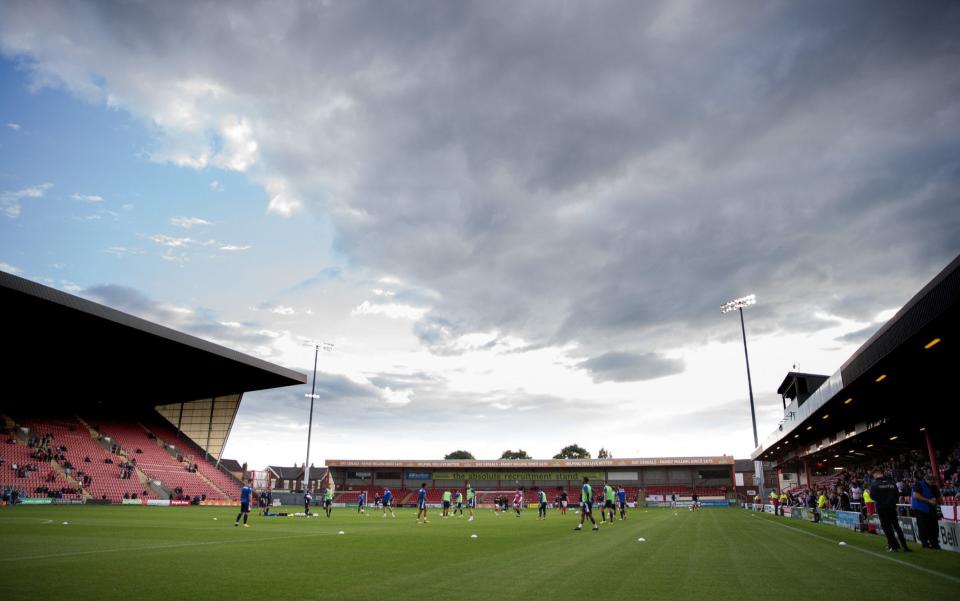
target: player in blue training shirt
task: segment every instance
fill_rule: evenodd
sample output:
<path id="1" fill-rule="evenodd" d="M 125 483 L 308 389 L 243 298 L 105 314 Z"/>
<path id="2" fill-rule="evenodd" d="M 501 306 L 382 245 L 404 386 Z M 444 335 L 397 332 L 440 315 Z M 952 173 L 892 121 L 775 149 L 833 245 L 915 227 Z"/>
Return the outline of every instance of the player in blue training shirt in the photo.
<path id="1" fill-rule="evenodd" d="M 252 479 L 241 489 L 240 506 L 240 512 L 237 517 L 235 522 L 235 526 L 239 526 L 241 517 L 243 518 L 243 527 L 249 527 L 248 522 L 247 524 L 250 508 L 250 503 L 253 492 L 252 485 L 253 481 Z"/>
<path id="2" fill-rule="evenodd" d="M 382 505 L 383 509 L 383 518 L 386 518 L 388 508 L 393 518 L 396 518 L 396 514 L 394 512 L 392 507 L 393 495 L 389 488 L 385 488 L 383 495 L 383 501 Z"/>
<path id="3" fill-rule="evenodd" d="M 421 487 L 418 492 L 418 506 L 417 523 L 421 523 L 421 515 L 424 523 L 430 523 L 427 519 L 426 494 L 426 484 L 422 483 Z"/>
<path id="4" fill-rule="evenodd" d="M 620 520 L 626 520 L 626 492 L 623 487 L 624 486 L 619 486 L 616 495 L 617 503 L 619 511 L 620 516 Z"/>
<path id="5" fill-rule="evenodd" d="M 366 491 L 361 491 L 358 495 L 358 513 L 365 513 L 366 497 Z"/>

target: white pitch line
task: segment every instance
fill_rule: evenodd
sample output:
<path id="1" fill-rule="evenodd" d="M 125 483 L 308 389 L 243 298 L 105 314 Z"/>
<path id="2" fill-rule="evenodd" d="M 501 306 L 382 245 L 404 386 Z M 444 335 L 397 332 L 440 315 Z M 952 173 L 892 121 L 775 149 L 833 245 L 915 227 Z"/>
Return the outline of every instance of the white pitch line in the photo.
<path id="1" fill-rule="evenodd" d="M 141 547 L 130 547 L 69 552 L 50 554 L 13 557 L 0 557 L 0 563 L 33 560 L 51 559 L 78 556 L 123 552 L 139 552 L 177 548 L 234 543 L 261 542 L 321 536 L 333 536 L 333 533 L 316 533 L 310 534 L 263 538 L 254 538 L 238 540 L 226 540 L 171 544 Z"/>
<path id="2" fill-rule="evenodd" d="M 941 577 L 960 584 L 960 578 L 920 566 L 879 553 L 851 545 L 846 545 L 846 549 L 851 549 L 905 566 L 914 569 Z M 780 526 L 797 533 L 803 534 L 832 543 L 836 542 L 836 540 L 793 527 L 783 523 L 763 518 L 759 518 L 762 522 Z M 757 518 L 752 513 L 750 517 Z"/>

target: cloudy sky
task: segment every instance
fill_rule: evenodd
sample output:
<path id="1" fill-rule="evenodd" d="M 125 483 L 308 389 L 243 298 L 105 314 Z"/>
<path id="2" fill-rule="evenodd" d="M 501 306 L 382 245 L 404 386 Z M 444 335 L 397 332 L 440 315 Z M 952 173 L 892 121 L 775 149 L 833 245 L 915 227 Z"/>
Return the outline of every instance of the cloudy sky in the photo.
<path id="1" fill-rule="evenodd" d="M 746 314 L 761 439 L 782 415 L 776 387 L 794 363 L 803 371 L 832 373 L 875 329 L 960 251 L 960 6 L 951 2 L 498 2 L 57 2 L 1 0 L 0 16 L 0 268 L 306 372 L 313 367 L 309 340 L 335 343 L 320 359 L 313 458 L 436 458 L 462 447 L 485 459 L 518 447 L 545 458 L 571 442 L 619 456 L 746 454 L 753 447 L 738 319 L 718 312 L 721 302 L 753 292 L 760 301 Z M 307 412 L 303 388 L 247 394 L 225 454 L 257 466 L 303 461 Z"/>

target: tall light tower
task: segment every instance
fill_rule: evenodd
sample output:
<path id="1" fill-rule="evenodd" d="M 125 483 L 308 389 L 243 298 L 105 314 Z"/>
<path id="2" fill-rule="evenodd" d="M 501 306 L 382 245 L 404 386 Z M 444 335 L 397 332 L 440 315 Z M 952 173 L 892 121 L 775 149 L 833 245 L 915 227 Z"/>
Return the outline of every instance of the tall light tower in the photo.
<path id="1" fill-rule="evenodd" d="M 310 343 L 306 346 L 312 346 L 315 350 L 315 355 L 311 393 L 304 395 L 310 399 L 310 408 L 308 426 L 308 435 L 306 455 L 306 459 L 304 465 L 304 472 L 303 489 L 305 494 L 309 489 L 310 477 L 310 450 L 312 434 L 312 421 L 314 405 L 314 401 L 320 396 L 315 393 L 317 363 L 319 351 L 323 350 L 326 352 L 332 351 L 334 345 L 331 343 L 324 342 L 320 343 Z"/>
<path id="2" fill-rule="evenodd" d="M 756 304 L 756 297 L 753 293 L 749 295 L 735 299 L 726 303 L 721 306 L 721 312 L 725 314 L 734 310 L 738 310 L 740 317 L 748 383 L 748 387 L 754 444 L 754 448 L 758 448 L 759 444 L 755 412 L 755 406 L 752 388 L 752 381 L 751 377 L 745 330 L 745 324 L 743 314 L 743 308 Z M 764 482 L 762 461 L 755 461 L 755 476 L 759 478 L 760 496 L 764 497 Z"/>

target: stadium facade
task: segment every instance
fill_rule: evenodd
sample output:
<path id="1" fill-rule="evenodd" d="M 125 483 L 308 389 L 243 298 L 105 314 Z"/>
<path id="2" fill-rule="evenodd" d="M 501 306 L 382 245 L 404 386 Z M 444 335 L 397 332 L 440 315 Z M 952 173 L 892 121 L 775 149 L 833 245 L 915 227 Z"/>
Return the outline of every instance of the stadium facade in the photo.
<path id="1" fill-rule="evenodd" d="M 734 486 L 734 458 L 729 456 L 603 459 L 522 460 L 327 460 L 326 466 L 338 490 L 343 491 L 375 489 L 386 487 L 402 491 L 415 490 L 425 483 L 431 492 L 449 488 L 461 488 L 467 480 L 479 491 L 508 490 L 524 487 L 529 490 L 536 486 L 546 489 L 564 488 L 578 490 L 584 476 L 594 483 L 606 482 L 629 489 L 632 496 L 640 498 L 674 492 L 685 497 L 697 492 L 702 495 L 725 498 Z"/>

